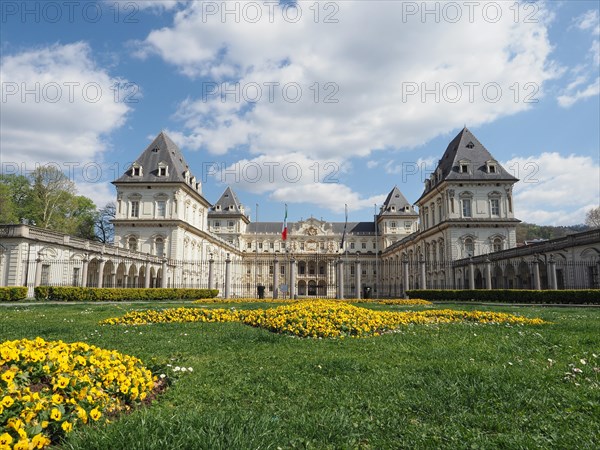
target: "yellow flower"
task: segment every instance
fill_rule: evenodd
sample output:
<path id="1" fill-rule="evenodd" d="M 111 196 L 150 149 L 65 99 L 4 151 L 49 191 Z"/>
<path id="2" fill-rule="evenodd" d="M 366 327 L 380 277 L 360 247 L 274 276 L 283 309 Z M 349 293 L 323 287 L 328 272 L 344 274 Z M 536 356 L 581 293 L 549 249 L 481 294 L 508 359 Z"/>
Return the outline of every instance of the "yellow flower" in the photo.
<path id="1" fill-rule="evenodd" d="M 33 446 L 33 449 L 41 449 L 51 444 L 51 440 L 42 434 L 40 433 L 33 437 L 31 441 L 31 445 Z"/>
<path id="2" fill-rule="evenodd" d="M 52 403 L 57 404 L 59 404 L 63 402 L 64 398 L 62 395 L 58 394 L 53 394 L 52 397 Z"/>
<path id="3" fill-rule="evenodd" d="M 1 435 L 0 436 L 0 445 L 8 445 L 12 443 L 13 441 L 13 440 L 12 436 L 8 433 L 7 434 L 6 432 Z"/>
<path id="4" fill-rule="evenodd" d="M 69 383 L 70 379 L 66 377 L 61 377 L 63 376 L 59 377 L 57 382 L 55 386 L 61 389 L 63 389 L 67 387 Z"/>
<path id="5" fill-rule="evenodd" d="M 15 376 L 15 374 L 13 371 L 9 370 L 5 372 L 4 372 L 0 378 L 6 382 L 7 383 L 11 383 Z"/>
<path id="6" fill-rule="evenodd" d="M 94 421 L 98 421 L 102 415 L 102 413 L 97 409 L 99 408 L 95 408 L 90 411 L 89 415 Z"/>
<path id="7" fill-rule="evenodd" d="M 56 408 L 53 408 L 50 414 L 50 418 L 53 420 L 57 421 L 61 419 L 62 415 L 60 410 Z"/>
<path id="8" fill-rule="evenodd" d="M 10 408 L 14 403 L 14 399 L 10 396 L 6 396 L 2 399 L 1 403 L 3 407 Z"/>
<path id="9" fill-rule="evenodd" d="M 61 428 L 67 433 L 71 432 L 73 428 L 73 424 L 71 422 L 67 421 L 66 421 L 62 423 Z"/>
<path id="10" fill-rule="evenodd" d="M 18 443 L 14 445 L 13 450 L 29 450 L 29 443 L 28 439 L 23 439 L 25 440 L 20 440 Z"/>

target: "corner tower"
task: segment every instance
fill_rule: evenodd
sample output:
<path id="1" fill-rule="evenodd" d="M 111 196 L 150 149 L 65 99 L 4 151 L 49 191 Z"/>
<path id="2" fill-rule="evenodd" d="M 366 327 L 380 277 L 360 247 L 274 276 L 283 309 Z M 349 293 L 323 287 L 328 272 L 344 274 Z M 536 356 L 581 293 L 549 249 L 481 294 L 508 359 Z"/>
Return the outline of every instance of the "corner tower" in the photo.
<path id="1" fill-rule="evenodd" d="M 520 221 L 514 218 L 512 190 L 518 179 L 508 173 L 471 132 L 465 126 L 449 144 L 433 173 L 425 182 L 425 190 L 416 203 L 419 208 L 421 237 L 424 241 L 426 259 L 457 259 L 484 254 L 516 246 L 516 225 Z"/>

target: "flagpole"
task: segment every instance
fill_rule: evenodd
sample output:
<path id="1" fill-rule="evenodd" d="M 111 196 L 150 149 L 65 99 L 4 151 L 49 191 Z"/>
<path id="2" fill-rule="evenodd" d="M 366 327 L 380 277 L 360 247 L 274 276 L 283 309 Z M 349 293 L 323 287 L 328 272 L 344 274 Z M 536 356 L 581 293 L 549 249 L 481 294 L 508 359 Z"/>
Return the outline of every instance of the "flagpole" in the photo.
<path id="1" fill-rule="evenodd" d="M 378 245 L 378 234 L 377 211 L 377 206 L 378 205 L 374 204 L 374 213 L 375 235 L 376 239 L 375 244 L 375 261 L 376 265 L 375 272 L 376 270 L 375 279 L 375 283 L 376 299 L 379 299 L 379 259 L 378 250 L 379 252 Z"/>
<path id="2" fill-rule="evenodd" d="M 255 228 L 255 265 L 254 269 L 255 275 L 255 294 L 257 298 L 258 296 L 258 240 L 257 236 L 258 232 L 258 210 L 259 206 L 257 202 L 256 204 L 255 217 L 255 223 L 256 221 Z"/>

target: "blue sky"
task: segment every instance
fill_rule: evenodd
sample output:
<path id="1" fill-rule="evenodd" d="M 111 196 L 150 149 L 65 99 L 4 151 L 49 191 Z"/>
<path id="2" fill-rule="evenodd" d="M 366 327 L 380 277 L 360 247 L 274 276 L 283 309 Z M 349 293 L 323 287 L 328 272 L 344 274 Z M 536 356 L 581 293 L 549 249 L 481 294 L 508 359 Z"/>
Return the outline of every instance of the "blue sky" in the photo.
<path id="1" fill-rule="evenodd" d="M 506 2 L 299 2 L 280 5 L 264 2 L 110 1 L 92 2 L 2 2 L 0 39 L 2 80 L 0 158 L 3 173 L 24 173 L 39 164 L 53 162 L 72 176 L 81 192 L 101 205 L 115 198 L 110 181 L 119 176 L 161 130 L 165 130 L 180 146 L 195 175 L 203 180 L 203 195 L 213 203 L 229 183 L 253 215 L 258 202 L 260 220 L 282 221 L 284 202 L 289 203 L 289 220 L 312 216 L 343 221 L 344 203 L 348 204 L 351 220 L 371 220 L 374 204 L 379 204 L 396 184 L 411 202 L 420 196 L 423 178 L 432 170 L 451 139 L 466 124 L 493 155 L 522 181 L 515 187 L 516 217 L 541 224 L 582 224 L 586 210 L 600 204 L 599 2 L 591 1 L 518 3 Z"/>

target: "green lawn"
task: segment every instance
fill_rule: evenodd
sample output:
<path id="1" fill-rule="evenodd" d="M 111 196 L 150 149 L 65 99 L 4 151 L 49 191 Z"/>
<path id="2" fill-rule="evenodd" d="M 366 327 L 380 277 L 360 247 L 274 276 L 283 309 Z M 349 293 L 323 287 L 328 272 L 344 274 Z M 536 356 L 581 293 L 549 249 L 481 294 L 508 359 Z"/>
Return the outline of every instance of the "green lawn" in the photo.
<path id="1" fill-rule="evenodd" d="M 149 366 L 169 364 L 194 368 L 192 373 L 185 372 L 158 401 L 102 427 L 86 426 L 72 433 L 63 448 L 94 449 L 132 449 L 359 448 L 487 448 L 599 448 L 600 437 L 600 309 L 444 305 L 440 308 L 495 310 L 551 320 L 552 325 L 521 327 L 501 325 L 453 324 L 438 326 L 408 326 L 393 334 L 364 339 L 318 340 L 291 338 L 237 323 L 187 324 L 165 324 L 134 327 L 99 326 L 97 321 L 133 310 L 177 305 L 165 304 L 70 305 L 0 307 L 0 340 L 41 337 L 49 340 L 80 341 L 138 356 Z M 367 305 L 376 309 L 403 310 L 420 308 Z M 210 307 L 273 307 L 279 305 L 216 305 Z M 564 378 L 576 366 L 582 373 Z"/>

